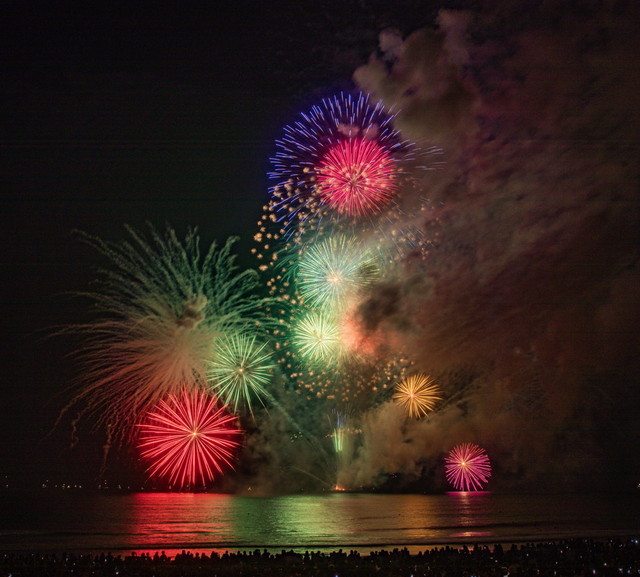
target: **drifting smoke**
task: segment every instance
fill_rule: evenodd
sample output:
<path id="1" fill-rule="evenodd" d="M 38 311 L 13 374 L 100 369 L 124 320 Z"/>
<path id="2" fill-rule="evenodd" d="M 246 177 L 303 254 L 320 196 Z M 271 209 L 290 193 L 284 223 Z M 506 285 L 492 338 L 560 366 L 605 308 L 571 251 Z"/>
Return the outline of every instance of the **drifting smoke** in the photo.
<path id="1" fill-rule="evenodd" d="M 353 74 L 358 87 L 398 111 L 397 126 L 408 139 L 442 148 L 447 162 L 441 170 L 425 173 L 419 193 L 435 208 L 419 221 L 426 231 L 438 229 L 437 244 L 423 263 L 407 262 L 405 274 L 373 291 L 361 309 L 372 332 L 387 335 L 387 346 L 410 353 L 418 368 L 438 377 L 448 404 L 427 419 L 405 423 L 393 403 L 381 404 L 363 417 L 361 449 L 347 468 L 340 472 L 339 484 L 365 488 L 398 473 L 408 480 L 433 475 L 444 453 L 460 442 L 475 442 L 486 448 L 495 467 L 494 487 L 595 487 L 615 481 L 630 487 L 640 480 L 638 409 L 639 338 L 638 194 L 639 76 L 627 65 L 639 62 L 638 18 L 632 3 L 581 11 L 559 9 L 554 3 L 537 8 L 535 17 L 519 4 L 481 13 L 441 11 L 437 30 L 418 30 L 405 38 L 392 29 L 380 35 L 380 51 Z"/>

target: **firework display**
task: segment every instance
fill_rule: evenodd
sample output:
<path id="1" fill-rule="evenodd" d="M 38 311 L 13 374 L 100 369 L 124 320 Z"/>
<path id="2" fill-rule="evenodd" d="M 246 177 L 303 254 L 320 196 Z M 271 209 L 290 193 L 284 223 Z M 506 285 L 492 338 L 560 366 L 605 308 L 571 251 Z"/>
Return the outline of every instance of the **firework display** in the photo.
<path id="1" fill-rule="evenodd" d="M 180 488 L 204 486 L 232 466 L 234 455 L 240 444 L 238 438 L 241 432 L 237 427 L 233 416 L 227 413 L 224 407 L 219 404 L 216 397 L 197 390 L 189 392 L 184 390 L 178 395 L 169 394 L 166 399 L 161 399 L 155 408 L 150 411 L 139 427 L 141 432 L 138 446 L 144 460 L 149 462 L 149 472 L 151 476 L 158 476 L 167 480 L 171 486 Z"/>
<path id="2" fill-rule="evenodd" d="M 85 294 L 95 305 L 97 320 L 70 328 L 82 334 L 85 346 L 81 352 L 86 368 L 84 379 L 86 384 L 70 405 L 85 404 L 83 410 L 93 414 L 99 424 L 107 424 L 122 436 L 153 405 L 169 394 L 176 394 L 185 387 L 193 389 L 206 387 L 208 366 L 214 341 L 223 334 L 259 335 L 270 321 L 263 310 L 269 301 L 257 295 L 258 275 L 252 270 L 239 271 L 231 251 L 236 239 L 231 238 L 220 248 L 214 242 L 206 252 L 201 252 L 199 238 L 195 231 L 190 231 L 183 242 L 170 227 L 162 234 L 150 227 L 148 238 L 128 227 L 129 240 L 113 244 L 84 234 L 82 238 L 107 258 L 111 267 L 100 269 L 98 290 Z"/>
<path id="3" fill-rule="evenodd" d="M 248 454 L 260 460 L 260 440 L 280 434 L 291 442 L 309 442 L 334 478 L 322 480 L 324 487 L 351 488 L 348 474 L 367 439 L 361 424 L 377 408 L 397 404 L 415 421 L 437 410 L 443 391 L 427 374 L 416 371 L 410 354 L 387 354 L 384 328 L 368 321 L 365 311 L 376 287 L 397 275 L 406 257 L 423 259 L 428 251 L 420 229 L 409 226 L 399 206 L 403 167 L 416 150 L 393 126 L 394 116 L 363 94 L 342 94 L 326 99 L 284 130 L 285 136 L 277 142 L 271 177 L 276 180 L 255 233 L 257 269 L 239 270 L 231 251 L 235 238 L 201 253 L 195 230 L 182 241 L 170 227 L 162 234 L 150 228 L 148 237 L 128 228 L 128 241 L 110 243 L 85 235 L 84 239 L 108 260 L 110 266 L 99 271 L 100 290 L 86 294 L 96 306 L 98 320 L 75 328 L 87 335 L 85 387 L 69 406 L 83 402 L 97 423 L 117 432 L 121 439 L 135 439 L 149 475 L 182 490 L 215 483 L 231 466 L 240 445 L 240 429 L 247 431 Z M 490 463 L 481 449 L 469 444 L 456 447 L 447 458 L 446 477 L 458 490 L 478 490 L 490 476 Z M 321 479 L 322 475 L 308 473 L 309 478 Z"/>
<path id="4" fill-rule="evenodd" d="M 478 446 L 472 443 L 463 443 L 453 448 L 448 454 L 445 459 L 445 474 L 447 479 L 456 490 L 461 491 L 478 491 L 483 489 L 488 480 L 491 476 L 491 463 L 485 450 Z"/>
<path id="5" fill-rule="evenodd" d="M 406 378 L 397 385 L 394 393 L 393 398 L 398 404 L 406 409 L 409 417 L 419 418 L 434 410 L 436 403 L 442 399 L 440 388 L 429 376 L 422 374 L 415 374 Z"/>
<path id="6" fill-rule="evenodd" d="M 137 448 L 146 416 L 182 393 L 212 395 L 242 431 L 233 467 L 197 483 L 197 490 L 252 498 L 315 494 L 340 488 L 350 493 L 438 495 L 425 500 L 455 506 L 459 518 L 477 517 L 507 494 L 635 491 L 640 485 L 640 322 L 638 238 L 640 109 L 637 100 L 638 2 L 535 2 L 467 2 L 326 2 L 241 5 L 241 9 L 155 9 L 132 22 L 118 11 L 97 19 L 77 11 L 47 13 L 43 28 L 41 11 L 12 10 L 10 78 L 5 79 L 9 125 L 2 152 L 10 173 L 5 215 L 5 459 L 2 485 L 72 485 L 147 491 L 194 487 L 150 466 Z M 410 526 L 431 514 L 405 498 L 398 513 Z M 324 516 L 302 499 L 287 519 L 308 536 L 298 513 Z M 466 529 L 459 539 L 492 538 Z M 32 446 L 46 471 L 30 465 Z"/>

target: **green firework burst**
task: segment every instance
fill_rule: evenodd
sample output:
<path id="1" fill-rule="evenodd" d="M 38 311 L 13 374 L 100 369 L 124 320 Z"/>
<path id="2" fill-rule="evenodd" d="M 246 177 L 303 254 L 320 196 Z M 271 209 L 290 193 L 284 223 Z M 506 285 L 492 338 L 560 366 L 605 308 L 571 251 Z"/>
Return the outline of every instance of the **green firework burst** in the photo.
<path id="1" fill-rule="evenodd" d="M 340 307 L 345 304 L 345 300 L 371 285 L 380 275 L 379 267 L 369 251 L 354 237 L 338 235 L 311 245 L 302 253 L 297 266 L 297 283 L 301 295 L 311 307 Z"/>
<path id="2" fill-rule="evenodd" d="M 327 361 L 339 355 L 340 347 L 339 330 L 334 320 L 326 314 L 312 311 L 306 313 L 294 323 L 292 333 L 292 342 L 299 354 L 308 361 L 317 362 Z"/>
<path id="3" fill-rule="evenodd" d="M 207 375 L 213 391 L 219 396 L 237 412 L 243 406 L 247 406 L 251 412 L 253 398 L 257 398 L 262 402 L 263 398 L 269 396 L 266 387 L 272 379 L 274 364 L 271 353 L 266 343 L 258 341 L 255 334 L 234 334 L 217 340 L 214 350 L 213 358 L 209 364 Z"/>

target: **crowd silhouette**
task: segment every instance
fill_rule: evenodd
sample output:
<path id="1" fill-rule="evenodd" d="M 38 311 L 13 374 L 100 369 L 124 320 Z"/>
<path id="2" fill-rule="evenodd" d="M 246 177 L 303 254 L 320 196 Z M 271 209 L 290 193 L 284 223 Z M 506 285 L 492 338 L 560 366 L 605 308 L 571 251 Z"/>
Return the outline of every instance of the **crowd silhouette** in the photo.
<path id="1" fill-rule="evenodd" d="M 372 551 L 364 555 L 354 550 L 325 552 L 318 551 L 296 552 L 292 550 L 271 551 L 265 550 L 202 553 L 185 550 L 173 556 L 166 555 L 164 551 L 154 553 L 130 554 L 35 553 L 11 552 L 0 554 L 0 569 L 2 577 L 290 577 L 566 577 L 617 577 L 640 574 L 640 546 L 637 538 L 603 540 L 585 539 L 469 546 L 435 546 L 413 554 L 406 548 Z"/>

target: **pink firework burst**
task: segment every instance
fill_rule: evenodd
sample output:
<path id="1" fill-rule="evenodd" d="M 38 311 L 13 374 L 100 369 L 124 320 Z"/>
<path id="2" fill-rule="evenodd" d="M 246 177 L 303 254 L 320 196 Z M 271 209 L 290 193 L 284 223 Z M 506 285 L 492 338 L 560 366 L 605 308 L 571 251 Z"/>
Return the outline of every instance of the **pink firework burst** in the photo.
<path id="1" fill-rule="evenodd" d="M 389 113 L 381 102 L 373 103 L 365 93 L 349 94 L 341 93 L 332 97 L 324 99 L 292 124 L 285 127 L 283 137 L 276 141 L 277 152 L 271 160 L 274 170 L 268 175 L 276 181 L 271 190 L 271 197 L 264 216 L 266 220 L 279 223 L 280 233 L 287 238 L 298 237 L 327 220 L 348 221 L 382 214 L 393 202 L 407 168 L 415 164 L 416 157 L 424 154 L 413 143 L 403 139 L 399 131 L 394 128 L 395 113 Z"/>
<path id="2" fill-rule="evenodd" d="M 477 491 L 482 490 L 484 485 L 491 476 L 491 464 L 489 459 L 485 450 L 475 444 L 469 443 L 464 443 L 455 447 L 450 451 L 445 459 L 445 474 L 447 479 L 457 491 Z"/>
<path id="3" fill-rule="evenodd" d="M 318 168 L 317 184 L 320 198 L 340 214 L 352 216 L 361 216 L 375 214 L 384 208 L 392 199 L 397 190 L 396 173 L 396 163 L 388 152 L 374 140 L 358 137 L 339 141 L 326 152 Z"/>
<path id="4" fill-rule="evenodd" d="M 148 413 L 144 422 L 139 425 L 141 432 L 139 447 L 142 457 L 150 462 L 148 469 L 149 474 L 167 479 L 171 485 L 182 488 L 205 484 L 223 473 L 224 468 L 232 468 L 232 460 L 239 443 L 234 438 L 242 432 L 236 427 L 236 418 L 228 413 L 215 396 L 197 390 L 189 392 L 183 390 L 180 396 L 169 394 L 166 400 L 162 399 L 153 410 Z"/>

